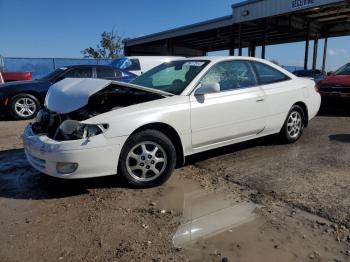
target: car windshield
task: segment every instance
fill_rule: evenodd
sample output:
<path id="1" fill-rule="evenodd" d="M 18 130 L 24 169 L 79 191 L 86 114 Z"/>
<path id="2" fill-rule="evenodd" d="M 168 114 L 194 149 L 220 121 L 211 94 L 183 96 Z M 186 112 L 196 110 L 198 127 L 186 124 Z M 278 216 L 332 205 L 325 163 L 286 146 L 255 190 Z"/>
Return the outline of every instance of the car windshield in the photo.
<path id="1" fill-rule="evenodd" d="M 206 66 L 210 62 L 205 60 L 178 60 L 175 61 L 164 63 L 148 71 L 142 75 L 132 81 L 131 83 L 142 86 L 159 90 L 168 92 L 177 95 L 181 94 L 188 85 Z"/>
<path id="2" fill-rule="evenodd" d="M 39 79 L 40 80 L 46 80 L 48 81 L 54 79 L 68 68 L 60 68 L 58 69 L 57 69 L 45 76 Z"/>
<path id="3" fill-rule="evenodd" d="M 350 63 L 348 64 L 347 64 L 342 67 L 335 72 L 336 75 L 350 75 Z"/>

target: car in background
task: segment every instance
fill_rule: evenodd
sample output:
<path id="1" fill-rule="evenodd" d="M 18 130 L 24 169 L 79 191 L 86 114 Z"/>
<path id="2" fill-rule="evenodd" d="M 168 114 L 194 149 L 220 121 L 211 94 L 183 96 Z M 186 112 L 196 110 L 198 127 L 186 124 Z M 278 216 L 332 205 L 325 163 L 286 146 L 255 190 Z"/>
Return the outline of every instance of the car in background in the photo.
<path id="1" fill-rule="evenodd" d="M 326 98 L 343 99 L 350 99 L 350 63 L 348 63 L 337 70 L 337 71 L 328 73 L 326 78 L 318 83 L 317 88 L 319 91 L 322 97 Z"/>
<path id="2" fill-rule="evenodd" d="M 20 120 L 33 118 L 44 104 L 44 100 L 49 87 L 53 84 L 66 78 L 97 78 L 106 79 L 124 82 L 129 82 L 137 76 L 132 73 L 114 68 L 110 66 L 100 65 L 76 65 L 74 66 L 70 66 L 59 68 L 40 79 L 32 81 L 20 81 L 2 84 L 0 87 L 0 113 L 7 115 L 8 114 L 15 118 Z"/>
<path id="3" fill-rule="evenodd" d="M 302 77 L 314 80 L 316 84 L 317 83 L 324 79 L 324 75 L 321 70 L 315 69 L 317 70 L 297 70 L 293 72 L 293 74 L 299 77 Z"/>
<path id="4" fill-rule="evenodd" d="M 32 73 L 30 72 L 2 72 L 2 74 L 4 82 L 22 81 L 28 81 L 32 80 Z"/>
<path id="5" fill-rule="evenodd" d="M 168 62 L 173 61 L 178 59 L 182 59 L 185 57 L 165 56 L 131 56 L 129 57 L 125 57 L 114 59 L 111 63 L 112 66 L 118 69 L 125 70 L 126 70 L 135 74 L 139 76 L 140 75 L 149 70 L 165 62 Z"/>
<path id="6" fill-rule="evenodd" d="M 187 156 L 236 143 L 274 134 L 278 134 L 284 143 L 292 143 L 298 140 L 311 119 L 315 117 L 319 109 L 321 100 L 313 81 L 297 77 L 284 69 L 265 60 L 249 57 L 196 57 L 164 63 L 150 70 L 129 83 L 124 83 L 98 79 L 66 79 L 53 85 L 47 95 L 44 108 L 39 112 L 35 122 L 27 126 L 22 137 L 28 162 L 36 169 L 43 173 L 59 178 L 72 179 L 112 175 L 118 173 L 132 186 L 140 188 L 157 186 L 165 182 L 170 176 L 176 165 L 183 165 Z"/>

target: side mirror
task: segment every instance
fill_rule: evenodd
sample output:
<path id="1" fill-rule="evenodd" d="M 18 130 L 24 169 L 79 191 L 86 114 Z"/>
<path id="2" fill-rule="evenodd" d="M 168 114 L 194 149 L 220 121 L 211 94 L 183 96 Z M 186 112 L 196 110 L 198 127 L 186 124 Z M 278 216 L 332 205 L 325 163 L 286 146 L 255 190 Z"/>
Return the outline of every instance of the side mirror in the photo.
<path id="1" fill-rule="evenodd" d="M 327 76 L 333 76 L 334 74 L 334 72 L 332 71 L 328 72 L 327 71 Z"/>
<path id="2" fill-rule="evenodd" d="M 202 83 L 204 84 L 200 84 L 199 89 L 198 87 L 194 94 L 195 96 L 199 96 L 207 94 L 216 93 L 220 92 L 220 84 L 218 83 Z"/>

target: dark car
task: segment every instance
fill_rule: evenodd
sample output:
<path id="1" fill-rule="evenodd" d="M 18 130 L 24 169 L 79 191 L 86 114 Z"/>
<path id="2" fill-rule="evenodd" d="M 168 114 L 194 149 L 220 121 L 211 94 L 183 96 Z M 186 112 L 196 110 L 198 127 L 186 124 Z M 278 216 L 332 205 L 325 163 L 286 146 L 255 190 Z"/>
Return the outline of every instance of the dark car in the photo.
<path id="1" fill-rule="evenodd" d="M 325 79 L 318 83 L 317 87 L 320 93 L 323 98 L 344 99 L 350 99 L 350 63 L 348 63 L 336 71 L 334 72 L 330 72 Z"/>
<path id="2" fill-rule="evenodd" d="M 313 70 L 307 69 L 309 70 L 297 70 L 293 72 L 293 74 L 299 77 L 301 77 L 308 78 L 313 80 L 317 83 L 323 79 L 324 79 L 324 76 L 321 70 L 315 69 L 317 70 Z"/>
<path id="3" fill-rule="evenodd" d="M 114 80 L 124 82 L 129 82 L 137 76 L 132 73 L 114 68 L 110 66 L 96 65 L 76 65 L 72 66 L 63 67 L 54 71 L 42 78 L 34 81 L 20 81 L 8 83 L 0 85 L 0 114 L 5 115 L 9 114 L 16 119 L 29 119 L 35 117 L 39 109 L 43 106 L 45 97 L 48 90 L 51 85 L 65 78 L 98 78 Z"/>

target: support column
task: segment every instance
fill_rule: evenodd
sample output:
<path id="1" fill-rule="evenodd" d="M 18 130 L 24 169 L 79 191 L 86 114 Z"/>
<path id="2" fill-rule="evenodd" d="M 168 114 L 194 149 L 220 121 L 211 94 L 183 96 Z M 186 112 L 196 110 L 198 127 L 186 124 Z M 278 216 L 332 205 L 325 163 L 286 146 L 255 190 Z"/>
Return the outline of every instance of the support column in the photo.
<path id="1" fill-rule="evenodd" d="M 168 39 L 166 43 L 167 45 L 167 55 L 168 55 L 172 56 L 174 53 L 173 41 L 172 39 Z"/>
<path id="2" fill-rule="evenodd" d="M 323 69 L 321 69 L 323 73 L 325 73 L 325 69 L 327 56 L 327 52 L 328 40 L 328 36 L 325 36 L 324 43 L 323 57 L 322 68 Z"/>
<path id="3" fill-rule="evenodd" d="M 266 51 L 267 35 L 267 27 L 266 22 L 265 24 L 262 37 L 262 44 L 261 49 L 262 47 L 261 54 L 261 58 L 264 59 L 265 59 L 266 55 Z"/>
<path id="4" fill-rule="evenodd" d="M 234 27 L 235 26 L 231 25 L 230 36 L 230 45 L 229 54 L 230 56 L 234 56 L 235 54 L 235 43 L 234 39 L 235 41 L 234 37 L 235 37 L 234 31 Z"/>
<path id="5" fill-rule="evenodd" d="M 310 22 L 307 22 L 306 37 L 305 53 L 304 62 L 304 68 L 305 70 L 308 69 L 308 61 L 309 49 L 310 33 Z"/>
<path id="6" fill-rule="evenodd" d="M 239 49 L 239 56 L 242 56 L 242 34 L 241 36 L 242 32 L 242 25 L 240 22 L 239 27 L 238 33 Z"/>
<path id="7" fill-rule="evenodd" d="M 248 52 L 250 57 L 255 57 L 256 51 L 256 46 L 254 44 L 250 44 L 249 47 L 249 48 Z"/>
<path id="8" fill-rule="evenodd" d="M 318 36 L 317 34 L 314 38 L 314 44 L 313 55 L 313 59 L 312 70 L 315 71 L 317 63 L 318 46 Z"/>

